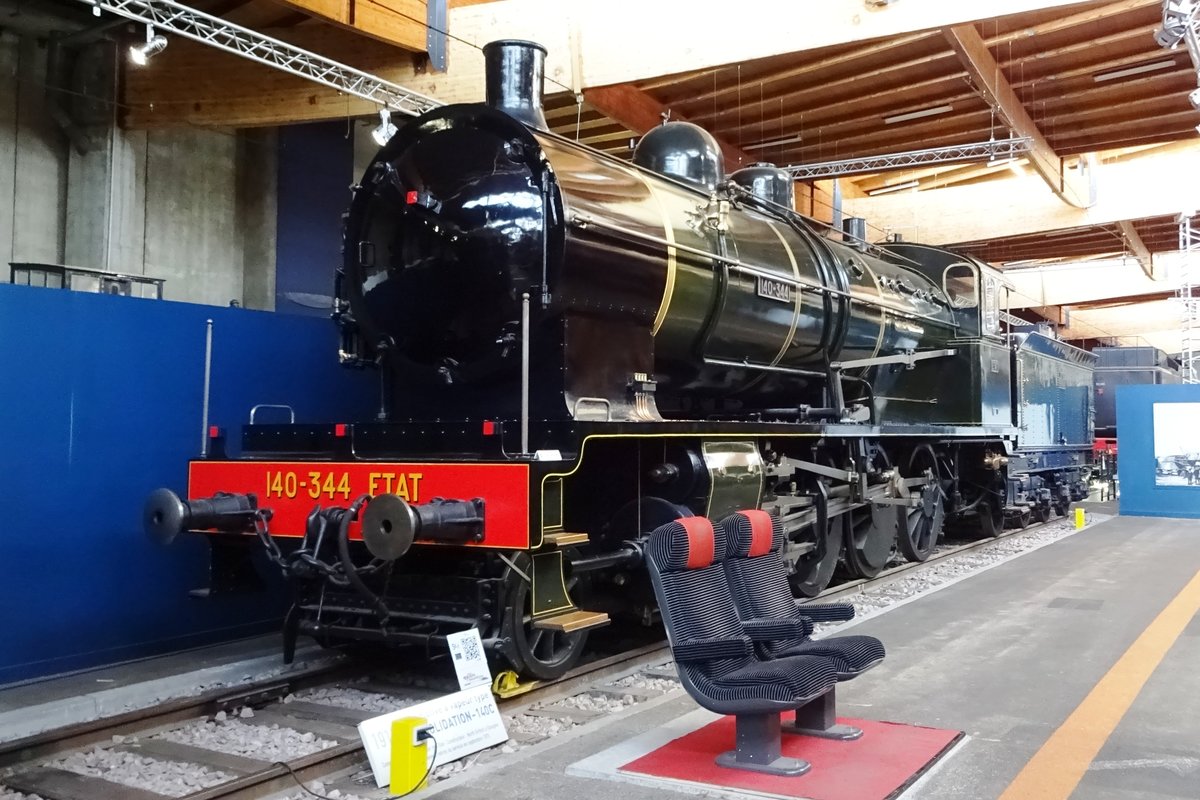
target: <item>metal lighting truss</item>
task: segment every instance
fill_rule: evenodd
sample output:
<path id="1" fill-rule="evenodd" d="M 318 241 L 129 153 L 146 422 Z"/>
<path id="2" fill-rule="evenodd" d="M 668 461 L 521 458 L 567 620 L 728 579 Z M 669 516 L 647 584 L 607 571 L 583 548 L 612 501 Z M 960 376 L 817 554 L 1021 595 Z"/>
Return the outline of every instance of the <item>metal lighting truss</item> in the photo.
<path id="1" fill-rule="evenodd" d="M 1031 150 L 1031 140 L 1027 137 L 1016 137 L 1006 139 L 909 151 L 833 161 L 788 166 L 783 168 L 797 180 L 805 180 L 882 171 L 934 163 L 1004 160 L 1019 157 Z"/>
<path id="2" fill-rule="evenodd" d="M 419 115 L 444 104 L 438 101 L 377 77 L 319 55 L 170 0 L 80 0 L 95 8 L 97 14 L 102 10 L 153 27 L 157 30 L 172 33 L 301 77 L 401 113 Z"/>
<path id="3" fill-rule="evenodd" d="M 1155 40 L 1161 46 L 1168 49 L 1173 49 L 1182 43 L 1186 44 L 1196 69 L 1200 72 L 1200 0 L 1163 0 L 1162 26 L 1155 32 Z"/>
<path id="4" fill-rule="evenodd" d="M 1198 88 L 1200 85 L 1200 0 L 1163 0 L 1162 25 L 1155 33 L 1155 39 L 1158 44 L 1167 49 L 1174 49 L 1184 42 L 1196 72 Z M 1200 87 L 1190 93 L 1189 100 L 1196 110 L 1200 112 Z"/>
<path id="5" fill-rule="evenodd" d="M 1184 383 L 1200 383 L 1200 287 L 1197 283 L 1200 278 L 1200 231 L 1192 227 L 1191 216 L 1185 213 L 1178 216 L 1179 234 L 1179 249 L 1183 255 L 1182 275 L 1178 296 L 1182 304 L 1181 365 Z"/>

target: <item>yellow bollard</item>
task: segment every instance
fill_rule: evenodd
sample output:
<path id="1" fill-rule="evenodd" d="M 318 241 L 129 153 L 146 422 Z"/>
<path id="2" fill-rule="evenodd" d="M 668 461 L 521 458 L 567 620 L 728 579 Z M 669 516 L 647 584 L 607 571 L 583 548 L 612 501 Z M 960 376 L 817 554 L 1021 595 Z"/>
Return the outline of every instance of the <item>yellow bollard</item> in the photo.
<path id="1" fill-rule="evenodd" d="M 1085 525 L 1085 512 L 1083 508 L 1076 507 L 1074 511 L 1075 529 L 1082 529 Z"/>
<path id="2" fill-rule="evenodd" d="M 390 792 L 396 796 L 410 793 L 425 786 L 428 773 L 428 758 L 426 741 L 416 741 L 416 731 L 427 724 L 427 719 L 415 717 L 406 717 L 393 721 L 391 731 Z"/>

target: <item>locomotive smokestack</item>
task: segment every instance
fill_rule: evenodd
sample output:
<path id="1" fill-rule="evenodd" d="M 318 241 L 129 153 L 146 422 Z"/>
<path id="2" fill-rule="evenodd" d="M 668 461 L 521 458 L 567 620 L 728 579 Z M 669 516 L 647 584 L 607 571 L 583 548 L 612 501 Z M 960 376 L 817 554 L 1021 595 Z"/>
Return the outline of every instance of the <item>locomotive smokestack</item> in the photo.
<path id="1" fill-rule="evenodd" d="M 543 108 L 545 56 L 547 52 L 545 48 L 534 42 L 519 40 L 497 40 L 484 45 L 486 101 L 490 107 L 497 109 L 534 128 L 541 130 L 548 130 Z"/>

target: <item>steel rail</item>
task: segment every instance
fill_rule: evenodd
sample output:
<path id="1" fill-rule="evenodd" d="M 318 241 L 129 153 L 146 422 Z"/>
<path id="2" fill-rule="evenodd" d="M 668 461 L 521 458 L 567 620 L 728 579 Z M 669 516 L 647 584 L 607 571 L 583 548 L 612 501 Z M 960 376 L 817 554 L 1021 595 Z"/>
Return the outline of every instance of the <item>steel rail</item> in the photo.
<path id="1" fill-rule="evenodd" d="M 993 538 L 984 538 L 970 541 L 944 550 L 921 562 L 907 562 L 885 570 L 873 578 L 852 580 L 827 589 L 816 597 L 801 602 L 801 607 L 806 603 L 826 602 L 856 595 L 889 584 L 932 565 L 969 551 L 979 549 L 996 542 L 1012 537 L 1036 531 L 1058 520 L 1044 523 L 1037 523 L 1005 532 Z"/>

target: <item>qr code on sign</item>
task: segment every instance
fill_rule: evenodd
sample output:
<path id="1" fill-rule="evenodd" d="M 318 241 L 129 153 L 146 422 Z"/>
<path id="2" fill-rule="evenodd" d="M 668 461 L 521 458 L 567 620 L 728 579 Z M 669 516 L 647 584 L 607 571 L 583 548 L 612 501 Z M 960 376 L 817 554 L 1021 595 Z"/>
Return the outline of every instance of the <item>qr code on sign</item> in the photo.
<path id="1" fill-rule="evenodd" d="M 482 657 L 478 639 L 473 637 L 465 639 L 461 642 L 461 658 L 467 660 L 475 660 Z"/>

